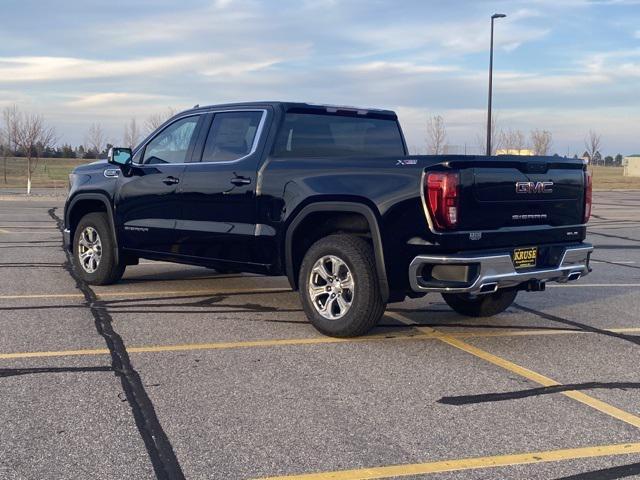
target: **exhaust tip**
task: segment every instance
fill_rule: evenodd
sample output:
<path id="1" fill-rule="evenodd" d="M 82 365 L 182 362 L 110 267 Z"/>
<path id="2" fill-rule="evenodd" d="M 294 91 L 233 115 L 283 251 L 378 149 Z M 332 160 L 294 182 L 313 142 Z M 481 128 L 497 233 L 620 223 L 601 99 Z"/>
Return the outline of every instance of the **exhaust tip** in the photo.
<path id="1" fill-rule="evenodd" d="M 480 293 L 493 293 L 497 291 L 498 289 L 498 283 L 496 282 L 492 282 L 490 283 L 482 284 L 480 287 Z"/>
<path id="2" fill-rule="evenodd" d="M 581 272 L 573 272 L 569 274 L 567 278 L 567 281 L 573 281 L 577 280 L 581 278 Z"/>

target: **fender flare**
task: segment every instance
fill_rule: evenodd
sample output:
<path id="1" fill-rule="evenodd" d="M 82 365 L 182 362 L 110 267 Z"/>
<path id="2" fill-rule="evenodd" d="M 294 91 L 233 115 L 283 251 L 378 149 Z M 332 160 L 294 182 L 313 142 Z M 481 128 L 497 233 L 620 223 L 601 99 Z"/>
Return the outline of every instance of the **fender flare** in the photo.
<path id="1" fill-rule="evenodd" d="M 120 252 L 112 207 L 108 198 L 105 194 L 97 193 L 77 193 L 70 201 L 65 211 L 65 215 L 64 222 L 65 228 L 70 228 L 70 216 L 75 205 L 80 202 L 86 200 L 100 201 L 104 204 L 108 218 L 114 246 L 114 257 L 117 264 L 119 262 Z"/>
<path id="2" fill-rule="evenodd" d="M 297 277 L 294 273 L 292 240 L 296 229 L 303 220 L 310 214 L 318 212 L 345 212 L 361 214 L 367 221 L 371 232 L 378 282 L 383 301 L 386 303 L 389 298 L 389 287 L 386 272 L 382 239 L 378 223 L 376 216 L 371 208 L 361 203 L 353 202 L 346 202 L 322 201 L 307 205 L 296 215 L 287 228 L 285 238 L 285 267 L 287 276 L 290 284 L 294 290 L 298 288 L 298 281 Z"/>

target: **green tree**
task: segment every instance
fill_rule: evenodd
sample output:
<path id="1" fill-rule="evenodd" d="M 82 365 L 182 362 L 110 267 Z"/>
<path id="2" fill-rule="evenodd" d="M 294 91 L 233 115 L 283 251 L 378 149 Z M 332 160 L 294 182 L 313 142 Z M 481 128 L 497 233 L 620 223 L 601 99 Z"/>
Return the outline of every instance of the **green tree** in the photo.
<path id="1" fill-rule="evenodd" d="M 615 157 L 615 164 L 616 166 L 620 166 L 622 165 L 623 157 L 619 152 Z"/>

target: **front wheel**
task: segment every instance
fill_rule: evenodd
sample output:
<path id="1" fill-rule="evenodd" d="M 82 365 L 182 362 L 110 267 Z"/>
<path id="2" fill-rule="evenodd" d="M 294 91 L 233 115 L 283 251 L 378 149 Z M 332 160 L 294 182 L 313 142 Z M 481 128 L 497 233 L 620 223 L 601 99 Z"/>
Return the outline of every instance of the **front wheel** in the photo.
<path id="1" fill-rule="evenodd" d="M 456 312 L 466 316 L 475 317 L 490 317 L 505 311 L 514 301 L 517 295 L 517 290 L 513 289 L 505 289 L 489 294 L 481 295 L 473 297 L 467 294 L 447 294 L 443 293 L 442 296 L 446 303 Z"/>
<path id="2" fill-rule="evenodd" d="M 336 234 L 321 239 L 312 245 L 305 255 L 300 269 L 299 278 L 300 296 L 305 313 L 316 329 L 327 335 L 337 337 L 352 337 L 365 334 L 378 323 L 385 309 L 385 305 L 381 297 L 376 271 L 373 249 L 365 239 L 352 235 Z"/>
<path id="3" fill-rule="evenodd" d="M 75 270 L 80 277 L 89 284 L 96 285 L 104 285 L 117 282 L 122 276 L 127 266 L 123 263 L 116 263 L 113 239 L 106 214 L 99 212 L 86 214 L 79 222 L 75 230 L 73 245 L 73 257 Z"/>

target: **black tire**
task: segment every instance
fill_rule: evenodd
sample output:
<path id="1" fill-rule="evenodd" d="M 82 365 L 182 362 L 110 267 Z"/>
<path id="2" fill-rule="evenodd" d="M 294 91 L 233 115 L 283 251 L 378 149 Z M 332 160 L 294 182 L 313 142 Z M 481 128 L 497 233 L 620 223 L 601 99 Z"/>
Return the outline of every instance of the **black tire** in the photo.
<path id="1" fill-rule="evenodd" d="M 482 295 L 472 298 L 466 294 L 447 294 L 443 293 L 442 296 L 447 304 L 456 312 L 466 316 L 475 317 L 490 317 L 498 314 L 506 310 L 514 301 L 518 292 L 514 289 L 503 289 L 494 293 Z"/>
<path id="2" fill-rule="evenodd" d="M 341 234 L 334 234 L 321 239 L 314 243 L 305 254 L 299 273 L 299 291 L 304 311 L 315 328 L 325 335 L 336 337 L 352 337 L 365 334 L 378 323 L 385 309 L 385 304 L 382 300 L 376 271 L 374 254 L 371 245 L 365 240 L 357 236 Z M 320 312 L 309 292 L 309 284 L 313 281 L 311 277 L 314 265 L 326 256 L 334 256 L 345 264 L 352 278 L 353 287 L 349 296 L 349 290 L 345 288 L 345 295 L 351 298 L 350 306 L 342 317 L 333 319 L 325 318 Z"/>
<path id="3" fill-rule="evenodd" d="M 115 246 L 107 215 L 101 212 L 95 212 L 85 215 L 79 222 L 75 230 L 73 242 L 73 262 L 76 273 L 87 283 L 93 285 L 106 285 L 118 282 L 124 273 L 126 266 L 123 262 L 118 264 L 115 262 Z M 83 234 L 88 229 L 93 229 L 97 233 L 101 246 L 100 251 L 101 253 L 100 258 L 94 271 L 90 271 L 84 266 L 80 257 L 82 248 L 86 251 L 86 247 L 82 246 L 80 241 Z"/>

